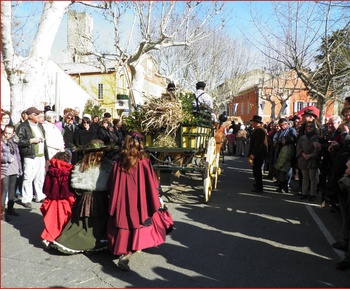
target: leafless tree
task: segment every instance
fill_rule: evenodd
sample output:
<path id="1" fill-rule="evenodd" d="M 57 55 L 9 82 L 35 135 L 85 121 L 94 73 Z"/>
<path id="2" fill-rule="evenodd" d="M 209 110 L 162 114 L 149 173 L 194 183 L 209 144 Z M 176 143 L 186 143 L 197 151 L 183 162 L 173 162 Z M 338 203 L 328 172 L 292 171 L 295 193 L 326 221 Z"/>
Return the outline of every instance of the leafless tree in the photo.
<path id="1" fill-rule="evenodd" d="M 224 27 L 230 11 L 225 10 L 226 2 L 217 2 L 171 1 L 167 2 L 159 1 L 152 1 L 142 2 L 136 1 L 134 2 L 110 2 L 105 16 L 114 24 L 115 50 L 115 54 L 111 53 L 100 53 L 100 56 L 106 58 L 113 58 L 119 60 L 119 65 L 127 66 L 130 69 L 132 77 L 130 85 L 131 89 L 131 95 L 134 100 L 134 104 L 143 104 L 144 100 L 141 94 L 141 90 L 145 73 L 139 64 L 146 55 L 155 51 L 160 51 L 169 48 L 181 47 L 185 52 L 184 56 L 189 59 L 192 53 L 188 48 L 193 46 L 212 35 Z M 126 13 L 128 11 L 129 31 L 121 31 Z M 192 75 L 193 71 L 188 70 L 188 62 L 182 69 Z M 190 59 L 192 63 L 199 60 Z M 130 24 L 130 18 L 134 20 Z M 127 43 L 122 39 L 128 39 Z M 175 53 L 179 51 L 174 48 Z M 124 34 L 129 32 L 129 36 Z M 192 77 L 191 82 L 196 77 Z"/>
<path id="2" fill-rule="evenodd" d="M 296 1 L 272 2 L 273 11 L 264 10 L 262 14 L 251 8 L 252 18 L 254 22 L 256 30 L 259 34 L 254 34 L 254 38 L 248 38 L 265 56 L 271 57 L 285 67 L 294 70 L 301 81 L 309 92 L 311 97 L 317 99 L 317 105 L 321 112 L 322 117 L 325 113 L 325 104 L 331 98 L 335 98 L 339 96 L 339 89 L 345 85 L 349 78 L 350 69 L 349 65 L 341 69 L 335 69 L 334 60 L 334 55 L 339 53 L 339 47 L 344 44 L 333 40 L 338 37 L 328 37 L 336 31 L 345 31 L 349 34 L 350 16 L 350 6 L 340 2 Z M 326 48 L 321 63 L 316 61 L 320 49 L 323 44 Z M 272 50 L 272 54 L 265 53 Z M 334 84 L 336 80 L 337 85 Z"/>
<path id="3" fill-rule="evenodd" d="M 12 14 L 13 10 L 18 4 L 10 1 L 1 1 L 1 26 L 2 48 L 2 60 L 10 86 L 11 100 L 10 110 L 14 121 L 19 120 L 21 111 L 30 105 L 42 105 L 45 96 L 45 92 L 50 80 L 46 77 L 47 73 L 47 64 L 50 57 L 51 48 L 63 16 L 74 1 L 57 1 L 41 3 L 42 8 L 40 22 L 33 27 L 36 31 L 29 50 L 19 51 L 21 47 L 16 45 L 25 39 L 25 33 L 20 37 L 17 31 L 21 23 L 16 21 Z M 84 4 L 93 5 L 89 2 L 76 1 Z M 103 4 L 96 4 L 98 6 Z"/>

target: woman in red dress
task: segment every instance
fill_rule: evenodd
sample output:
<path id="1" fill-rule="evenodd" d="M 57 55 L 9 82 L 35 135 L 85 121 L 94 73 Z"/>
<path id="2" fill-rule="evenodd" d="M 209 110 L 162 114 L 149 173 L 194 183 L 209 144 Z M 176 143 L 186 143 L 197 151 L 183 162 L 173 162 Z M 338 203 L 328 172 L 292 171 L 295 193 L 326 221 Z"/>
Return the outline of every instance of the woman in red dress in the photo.
<path id="1" fill-rule="evenodd" d="M 47 196 L 40 208 L 42 215 L 43 215 L 45 227 L 41 235 L 42 241 L 45 248 L 50 247 L 50 243 L 54 241 L 61 233 L 63 229 L 72 216 L 72 208 L 75 201 L 75 194 L 70 186 L 70 179 L 73 166 L 69 163 L 71 159 L 69 152 L 58 152 L 52 157 L 48 171 L 46 175 L 43 189 L 43 193 Z"/>
<path id="2" fill-rule="evenodd" d="M 111 253 L 119 256 L 118 266 L 123 270 L 131 270 L 128 264 L 133 252 L 159 245 L 165 242 L 166 234 L 173 229 L 173 221 L 171 216 L 167 209 L 162 208 L 161 200 L 159 196 L 159 183 L 151 163 L 147 157 L 143 149 L 143 136 L 136 132 L 132 132 L 130 136 L 126 136 L 124 144 L 120 154 L 120 158 L 115 163 L 110 179 L 111 189 L 109 211 L 110 216 L 107 224 L 108 248 Z"/>

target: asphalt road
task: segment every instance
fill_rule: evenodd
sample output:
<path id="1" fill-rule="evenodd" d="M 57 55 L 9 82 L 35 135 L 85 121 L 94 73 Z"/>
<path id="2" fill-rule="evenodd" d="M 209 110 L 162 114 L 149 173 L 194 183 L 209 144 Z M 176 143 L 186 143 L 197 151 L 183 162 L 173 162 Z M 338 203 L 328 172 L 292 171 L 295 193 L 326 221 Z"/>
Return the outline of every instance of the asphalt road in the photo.
<path id="1" fill-rule="evenodd" d="M 265 181 L 266 193 L 258 195 L 251 192 L 253 180 L 251 170 L 245 158 L 233 157 L 225 157 L 224 172 L 219 178 L 218 189 L 214 191 L 208 204 L 203 204 L 202 181 L 198 174 L 187 174 L 171 180 L 171 186 L 163 186 L 165 200 L 174 219 L 176 228 L 168 237 L 166 242 L 158 247 L 145 250 L 134 255 L 130 262 L 131 272 L 123 272 L 113 263 L 114 257 L 107 252 L 71 255 L 67 256 L 51 251 L 42 250 L 40 235 L 44 225 L 37 203 L 31 211 L 16 205 L 21 217 L 12 217 L 11 223 L 1 222 L 2 237 L 1 256 L 1 288 L 50 288 L 54 287 L 77 288 L 174 287 L 299 287 L 350 287 L 350 271 L 337 271 L 334 266 L 343 256 L 343 252 L 333 249 L 330 244 L 341 237 L 341 219 L 339 213 L 328 207 L 320 208 L 320 195 L 317 202 L 302 201 L 292 193 L 288 194 L 276 193 L 271 181 Z"/>

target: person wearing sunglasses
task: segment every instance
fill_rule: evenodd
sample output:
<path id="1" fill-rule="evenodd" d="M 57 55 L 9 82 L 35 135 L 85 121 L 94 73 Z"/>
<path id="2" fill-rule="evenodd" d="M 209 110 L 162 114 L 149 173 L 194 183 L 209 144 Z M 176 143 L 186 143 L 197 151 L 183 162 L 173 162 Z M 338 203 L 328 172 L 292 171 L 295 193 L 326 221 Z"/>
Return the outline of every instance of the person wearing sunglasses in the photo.
<path id="1" fill-rule="evenodd" d="M 76 147 L 84 147 L 94 139 L 96 139 L 96 133 L 91 127 L 91 123 L 90 118 L 86 117 L 83 117 L 82 120 L 81 124 L 79 125 L 79 129 L 76 129 L 74 135 L 74 143 Z M 78 155 L 78 159 L 81 160 L 84 156 L 83 152 L 79 152 Z"/>
<path id="2" fill-rule="evenodd" d="M 70 153 L 72 157 L 71 162 L 73 165 L 76 164 L 78 159 L 77 154 L 75 151 L 74 139 L 74 135 L 75 131 L 77 128 L 75 124 L 74 123 L 74 114 L 71 112 L 67 112 L 64 116 L 62 127 L 62 131 L 61 132 L 63 136 L 65 149 L 67 151 Z"/>
<path id="3" fill-rule="evenodd" d="M 34 107 L 30 107 L 26 111 L 28 119 L 19 125 L 16 131 L 19 140 L 18 144 L 21 155 L 23 159 L 23 173 L 22 196 L 22 205 L 26 208 L 32 208 L 31 203 L 34 195 L 33 188 L 34 186 L 35 194 L 35 201 L 42 203 L 46 196 L 42 192 L 45 175 L 45 164 L 48 159 L 48 152 L 45 137 L 45 132 L 42 124 L 38 122 L 38 117 L 41 111 Z"/>

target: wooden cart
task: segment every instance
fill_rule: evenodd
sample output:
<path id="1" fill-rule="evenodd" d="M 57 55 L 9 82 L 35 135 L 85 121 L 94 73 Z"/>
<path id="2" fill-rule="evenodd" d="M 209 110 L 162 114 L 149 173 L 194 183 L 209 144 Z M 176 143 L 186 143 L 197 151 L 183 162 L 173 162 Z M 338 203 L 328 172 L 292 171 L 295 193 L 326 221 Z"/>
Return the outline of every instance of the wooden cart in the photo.
<path id="1" fill-rule="evenodd" d="M 174 172 L 179 171 L 197 171 L 202 172 L 203 184 L 204 202 L 207 203 L 211 196 L 212 190 L 217 188 L 218 177 L 221 173 L 220 162 L 220 151 L 222 143 L 220 138 L 222 137 L 216 129 L 210 124 L 181 125 L 178 131 L 176 139 L 178 147 L 155 147 L 152 143 L 152 137 L 146 134 L 146 149 L 152 161 L 155 170 L 160 178 L 160 171 L 167 170 Z"/>

